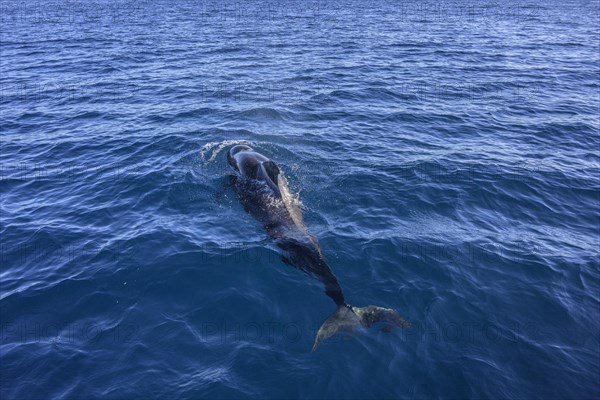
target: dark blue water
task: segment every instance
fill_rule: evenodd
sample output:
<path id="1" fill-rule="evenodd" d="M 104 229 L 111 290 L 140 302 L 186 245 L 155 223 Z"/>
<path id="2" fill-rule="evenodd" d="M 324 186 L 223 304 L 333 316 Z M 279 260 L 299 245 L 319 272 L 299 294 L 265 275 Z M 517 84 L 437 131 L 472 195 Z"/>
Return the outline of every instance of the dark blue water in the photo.
<path id="1" fill-rule="evenodd" d="M 600 396 L 600 108 L 599 3 L 590 1 L 558 2 L 305 2 L 77 2 L 25 3 L 2 0 L 0 48 L 1 138 L 0 398 L 234 398 L 591 398 Z M 413 323 L 412 329 L 387 333 L 372 329 L 350 339 L 337 335 L 309 353 L 317 329 L 334 308 L 317 281 L 286 265 L 264 229 L 244 211 L 228 184 L 227 148 L 236 143 L 249 144 L 278 163 L 302 205 L 306 224 L 319 241 L 351 304 L 393 307 Z"/>

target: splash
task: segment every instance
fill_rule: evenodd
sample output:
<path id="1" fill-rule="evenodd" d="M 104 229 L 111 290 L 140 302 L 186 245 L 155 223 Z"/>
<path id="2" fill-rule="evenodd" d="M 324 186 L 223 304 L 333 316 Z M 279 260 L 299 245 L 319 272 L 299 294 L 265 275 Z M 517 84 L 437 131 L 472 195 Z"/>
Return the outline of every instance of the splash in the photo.
<path id="1" fill-rule="evenodd" d="M 205 144 L 200 151 L 200 156 L 203 164 L 205 165 L 210 163 L 214 161 L 220 152 L 226 147 L 227 147 L 239 144 L 245 144 L 250 146 L 254 143 L 244 140 L 226 140 L 221 142 L 210 142 Z"/>
<path id="2" fill-rule="evenodd" d="M 298 195 L 294 194 L 290 191 L 288 183 L 284 175 L 280 174 L 278 178 L 278 184 L 282 197 L 284 204 L 297 227 L 301 228 L 305 232 L 307 232 L 307 229 L 304 223 L 302 214 L 301 210 L 302 204 Z"/>

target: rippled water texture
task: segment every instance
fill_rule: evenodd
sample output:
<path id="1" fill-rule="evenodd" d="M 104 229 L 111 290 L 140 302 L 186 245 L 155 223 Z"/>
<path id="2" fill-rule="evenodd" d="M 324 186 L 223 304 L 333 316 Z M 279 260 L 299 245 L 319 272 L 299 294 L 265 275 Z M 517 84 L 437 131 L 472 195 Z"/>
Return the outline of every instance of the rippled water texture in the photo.
<path id="1" fill-rule="evenodd" d="M 0 398 L 292 398 L 590 398 L 600 396 L 599 147 L 599 4 L 591 1 L 555 2 L 295 2 L 42 2 L 1 1 L 0 64 L 1 145 Z M 385 333 L 372 328 L 353 338 L 334 337 L 309 353 L 317 328 L 335 308 L 317 281 L 286 265 L 265 230 L 242 208 L 228 184 L 227 148 L 236 143 L 249 144 L 278 163 L 303 211 L 306 224 L 319 241 L 351 304 L 392 307 L 413 323 L 412 329 Z"/>

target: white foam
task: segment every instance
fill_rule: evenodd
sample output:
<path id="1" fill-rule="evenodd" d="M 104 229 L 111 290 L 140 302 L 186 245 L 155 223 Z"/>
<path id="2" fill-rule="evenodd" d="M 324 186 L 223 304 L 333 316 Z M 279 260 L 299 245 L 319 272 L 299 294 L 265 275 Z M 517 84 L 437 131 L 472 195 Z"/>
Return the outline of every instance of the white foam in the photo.
<path id="1" fill-rule="evenodd" d="M 282 195 L 283 202 L 287 209 L 295 224 L 304 231 L 307 232 L 307 229 L 304 223 L 302 214 L 301 209 L 302 204 L 298 196 L 293 194 L 290 190 L 286 179 L 284 175 L 280 174 L 278 178 L 278 186 Z"/>

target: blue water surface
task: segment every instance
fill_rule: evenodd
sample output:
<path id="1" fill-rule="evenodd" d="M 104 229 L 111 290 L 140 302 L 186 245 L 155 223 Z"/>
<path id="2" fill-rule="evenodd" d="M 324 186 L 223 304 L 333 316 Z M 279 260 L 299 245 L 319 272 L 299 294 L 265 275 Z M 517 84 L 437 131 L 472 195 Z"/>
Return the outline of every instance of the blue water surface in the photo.
<path id="1" fill-rule="evenodd" d="M 1 1 L 0 50 L 1 136 L 0 399 L 182 398 L 598 398 L 600 394 L 600 24 L 598 1 L 446 2 L 332 0 L 297 2 L 142 1 L 79 1 L 27 2 Z M 413 323 L 412 329 L 386 333 L 373 328 L 352 338 L 337 335 L 310 353 L 316 330 L 335 307 L 316 280 L 282 263 L 278 249 L 260 225 L 243 210 L 229 184 L 226 150 L 238 143 L 248 144 L 277 162 L 303 208 L 305 223 L 318 240 L 351 305 L 391 307 Z"/>

